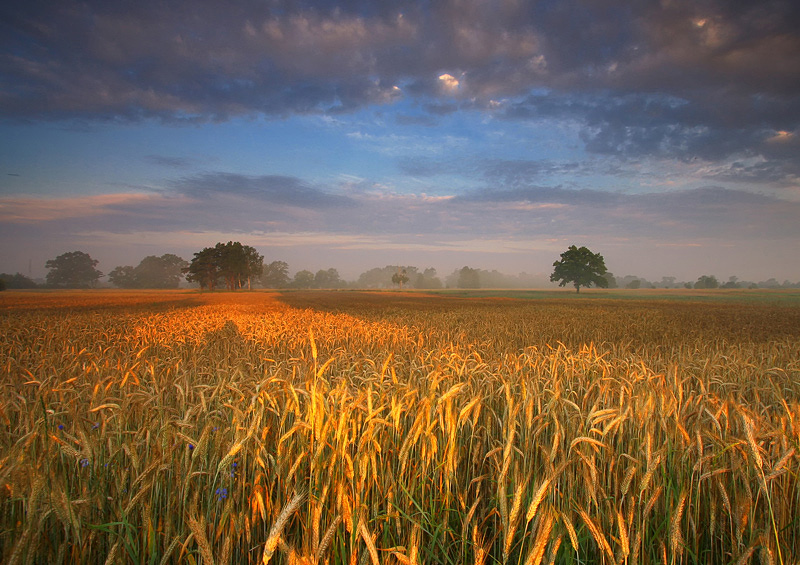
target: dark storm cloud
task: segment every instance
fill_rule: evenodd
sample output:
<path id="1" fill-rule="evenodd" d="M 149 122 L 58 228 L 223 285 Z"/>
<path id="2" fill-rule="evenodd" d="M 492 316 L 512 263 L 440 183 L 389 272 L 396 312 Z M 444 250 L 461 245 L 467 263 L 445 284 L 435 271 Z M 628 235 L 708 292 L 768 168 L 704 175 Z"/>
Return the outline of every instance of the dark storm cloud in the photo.
<path id="1" fill-rule="evenodd" d="M 211 172 L 182 178 L 171 183 L 171 189 L 190 198 L 203 201 L 239 198 L 263 203 L 311 209 L 323 209 L 354 206 L 355 202 L 349 197 L 331 193 L 312 186 L 295 177 L 274 175 L 252 176 L 231 173 Z"/>

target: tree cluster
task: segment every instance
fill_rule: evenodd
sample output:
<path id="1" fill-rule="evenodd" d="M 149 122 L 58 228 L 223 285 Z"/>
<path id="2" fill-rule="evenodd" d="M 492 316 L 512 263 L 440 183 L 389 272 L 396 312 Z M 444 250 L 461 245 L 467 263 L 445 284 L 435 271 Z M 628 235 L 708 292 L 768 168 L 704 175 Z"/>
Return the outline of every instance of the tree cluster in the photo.
<path id="1" fill-rule="evenodd" d="M 109 282 L 120 288 L 142 289 L 146 288 L 163 289 L 178 288 L 182 277 L 182 271 L 189 265 L 185 260 L 175 254 L 166 254 L 159 257 L 155 256 L 146 256 L 136 267 L 128 266 L 118 266 L 108 274 Z"/>
<path id="2" fill-rule="evenodd" d="M 229 241 L 227 244 L 218 243 L 213 247 L 208 247 L 194 254 L 194 258 L 184 270 L 187 281 L 198 283 L 202 289 L 213 290 L 223 283 L 229 290 L 235 290 L 243 287 L 246 282 L 248 289 L 252 288 L 252 280 L 263 273 L 263 257 L 252 247 Z"/>
<path id="3" fill-rule="evenodd" d="M 373 268 L 361 274 L 355 285 L 360 288 L 390 288 L 394 286 L 421 289 L 442 289 L 442 282 L 437 276 L 436 270 L 432 268 L 421 270 L 414 266 L 388 265 L 382 268 Z"/>
<path id="4" fill-rule="evenodd" d="M 302 289 L 337 289 L 347 287 L 347 282 L 342 280 L 336 268 L 330 268 L 326 270 L 318 270 L 316 274 L 308 270 L 302 270 L 297 272 L 292 280 L 288 285 L 289 288 Z"/>
<path id="5" fill-rule="evenodd" d="M 39 285 L 32 279 L 20 273 L 13 274 L 4 273 L 0 273 L 0 290 L 9 289 L 33 289 L 38 288 Z"/>

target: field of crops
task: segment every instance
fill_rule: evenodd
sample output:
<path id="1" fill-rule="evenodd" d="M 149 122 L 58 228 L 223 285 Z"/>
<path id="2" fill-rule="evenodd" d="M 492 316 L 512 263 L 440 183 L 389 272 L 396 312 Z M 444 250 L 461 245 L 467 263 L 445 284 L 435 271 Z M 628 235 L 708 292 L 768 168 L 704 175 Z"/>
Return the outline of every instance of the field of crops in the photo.
<path id="1" fill-rule="evenodd" d="M 0 299 L 0 553 L 2 563 L 270 563 L 283 564 L 796 563 L 800 560 L 800 305 L 794 302 L 673 300 L 657 298 L 616 300 L 587 296 L 536 300 L 344 292 L 271 293 L 97 292 L 3 293 Z"/>

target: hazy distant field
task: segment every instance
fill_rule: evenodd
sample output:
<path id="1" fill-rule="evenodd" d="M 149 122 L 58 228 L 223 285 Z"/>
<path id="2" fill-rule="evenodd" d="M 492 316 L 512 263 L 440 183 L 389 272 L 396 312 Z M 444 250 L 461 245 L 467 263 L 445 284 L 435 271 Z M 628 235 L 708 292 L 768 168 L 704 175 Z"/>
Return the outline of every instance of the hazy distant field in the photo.
<path id="1" fill-rule="evenodd" d="M 248 563 L 797 563 L 800 552 L 800 292 L 732 291 L 472 292 L 413 293 L 345 292 L 85 292 L 0 292 L 0 562 Z"/>

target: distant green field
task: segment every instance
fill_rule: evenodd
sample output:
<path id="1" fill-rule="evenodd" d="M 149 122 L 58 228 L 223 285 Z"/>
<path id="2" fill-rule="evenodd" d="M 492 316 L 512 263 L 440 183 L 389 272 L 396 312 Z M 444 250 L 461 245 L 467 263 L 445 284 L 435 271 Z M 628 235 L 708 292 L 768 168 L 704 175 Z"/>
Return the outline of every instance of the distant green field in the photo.
<path id="1" fill-rule="evenodd" d="M 637 300 L 722 301 L 744 301 L 800 304 L 800 289 L 719 289 L 707 290 L 685 289 L 592 289 L 582 289 L 579 294 L 570 289 L 547 290 L 501 289 L 450 289 L 424 292 L 448 296 L 471 298 L 498 297 L 531 300 L 554 299 L 614 299 Z"/>

